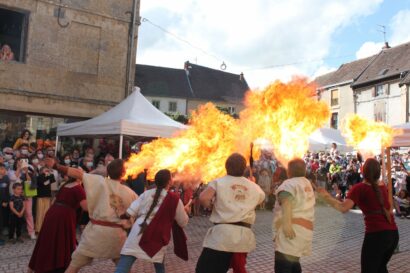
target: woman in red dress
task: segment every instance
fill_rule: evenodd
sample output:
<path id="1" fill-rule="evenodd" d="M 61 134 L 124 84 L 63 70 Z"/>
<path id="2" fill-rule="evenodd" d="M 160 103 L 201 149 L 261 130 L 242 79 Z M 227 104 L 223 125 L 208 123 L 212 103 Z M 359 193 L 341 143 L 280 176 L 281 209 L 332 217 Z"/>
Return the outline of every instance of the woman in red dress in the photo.
<path id="1" fill-rule="evenodd" d="M 327 202 L 336 209 L 344 213 L 350 210 L 355 204 L 363 211 L 365 226 L 365 233 L 361 255 L 361 273 L 388 272 L 387 265 L 395 250 L 398 244 L 399 238 L 398 229 L 391 211 L 391 207 L 389 200 L 387 188 L 385 184 L 379 181 L 381 173 L 380 163 L 376 159 L 368 158 L 363 166 L 363 171 L 364 181 L 353 186 L 344 201 L 335 200 L 324 188 L 318 188 L 318 192 L 324 199 Z"/>
<path id="2" fill-rule="evenodd" d="M 64 272 L 70 262 L 72 253 L 75 249 L 77 245 L 76 234 L 76 211 L 80 206 L 83 210 L 87 210 L 87 204 L 84 190 L 79 182 L 70 178 L 60 189 L 56 196 L 55 202 L 47 212 L 32 255 L 29 264 L 29 268 L 28 272 L 43 273 L 51 273 Z"/>

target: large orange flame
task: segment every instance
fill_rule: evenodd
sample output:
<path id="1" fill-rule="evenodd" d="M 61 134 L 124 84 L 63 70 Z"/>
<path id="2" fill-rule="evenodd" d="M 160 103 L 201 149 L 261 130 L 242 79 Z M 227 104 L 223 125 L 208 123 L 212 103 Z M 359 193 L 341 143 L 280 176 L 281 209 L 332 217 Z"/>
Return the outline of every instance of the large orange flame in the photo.
<path id="1" fill-rule="evenodd" d="M 304 79 L 295 79 L 286 85 L 278 81 L 272 84 L 262 91 L 248 92 L 246 96 L 245 110 L 240 113 L 240 119 L 236 120 L 229 116 L 222 113 L 211 103 L 206 104 L 193 113 L 189 123 L 189 128 L 170 139 L 159 139 L 143 146 L 142 151 L 138 154 L 133 154 L 126 164 L 127 170 L 126 176 L 135 175 L 147 168 L 151 179 L 159 169 L 167 168 L 176 173 L 181 177 L 191 181 L 202 181 L 207 182 L 217 177 L 225 174 L 224 164 L 227 157 L 234 152 L 239 152 L 249 157 L 249 143 L 259 139 L 266 139 L 273 145 L 276 156 L 284 163 L 295 157 L 300 157 L 308 150 L 308 137 L 313 131 L 322 126 L 329 118 L 329 109 L 326 104 L 317 101 L 314 96 L 315 88 Z"/>
<path id="2" fill-rule="evenodd" d="M 347 116 L 343 123 L 342 132 L 345 137 L 348 144 L 356 148 L 366 157 L 374 156 L 374 155 L 382 153 L 381 152 L 382 147 L 387 147 L 391 146 L 394 136 L 402 134 L 401 130 L 394 129 L 389 126 L 385 123 L 368 120 L 358 115 L 354 114 L 348 116 Z"/>
<path id="3" fill-rule="evenodd" d="M 287 84 L 277 81 L 270 85 L 262 92 L 249 92 L 246 97 L 245 103 L 246 109 L 240 113 L 240 118 L 241 128 L 248 128 L 245 132 L 248 139 L 254 140 L 260 138 L 268 140 L 272 143 L 275 155 L 283 164 L 291 159 L 302 156 L 307 151 L 309 146 L 308 137 L 317 129 L 323 126 L 325 122 L 329 120 L 330 113 L 329 108 L 324 102 L 320 102 L 315 99 L 315 87 L 307 83 L 305 79 L 296 78 Z"/>
<path id="4" fill-rule="evenodd" d="M 180 132 L 177 136 L 167 139 L 159 139 L 143 146 L 142 151 L 138 154 L 133 154 L 126 164 L 127 171 L 127 175 L 135 175 L 147 168 L 149 172 L 150 179 L 160 169 L 166 168 L 176 173 L 181 177 L 188 177 L 194 180 L 212 181 L 212 179 L 222 175 L 225 171 L 223 164 L 228 156 L 236 150 L 235 145 L 235 140 L 239 135 L 237 123 L 231 116 L 221 113 L 213 104 L 208 103 L 192 113 L 188 129 Z"/>

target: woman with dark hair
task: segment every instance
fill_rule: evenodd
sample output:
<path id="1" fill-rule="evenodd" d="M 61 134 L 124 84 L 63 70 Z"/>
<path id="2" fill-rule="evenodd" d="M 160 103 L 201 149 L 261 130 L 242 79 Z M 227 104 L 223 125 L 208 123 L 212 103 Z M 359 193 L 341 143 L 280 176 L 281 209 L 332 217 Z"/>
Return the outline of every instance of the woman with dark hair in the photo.
<path id="1" fill-rule="evenodd" d="M 29 272 L 64 272 L 70 264 L 71 256 L 77 245 L 76 236 L 76 211 L 80 206 L 83 210 L 87 210 L 87 205 L 85 193 L 83 188 L 77 179 L 65 177 L 66 182 L 60 188 L 56 196 L 56 200 L 47 212 L 34 249 L 29 265 Z"/>
<path id="2" fill-rule="evenodd" d="M 118 273 L 128 273 L 136 259 L 140 259 L 148 261 L 154 264 L 156 273 L 160 273 L 165 272 L 164 261 L 165 252 L 169 241 L 172 229 L 174 239 L 174 246 L 180 246 L 175 241 L 177 237 L 176 230 L 183 231 L 177 227 L 184 227 L 188 222 L 189 217 L 186 212 L 190 209 L 189 205 L 184 207 L 177 194 L 168 191 L 172 181 L 172 177 L 169 170 L 164 169 L 157 172 L 155 176 L 155 180 L 156 188 L 146 191 L 135 201 L 130 206 L 123 217 L 127 218 L 135 216 L 136 220 L 128 237 L 122 249 L 120 259 L 115 272 Z M 186 249 L 181 251 L 188 253 Z"/>
<path id="3" fill-rule="evenodd" d="M 391 212 L 391 206 L 388 199 L 388 192 L 386 186 L 379 181 L 381 172 L 379 162 L 375 159 L 371 158 L 366 160 L 363 166 L 363 182 L 354 185 L 343 202 L 336 200 L 327 192 L 322 188 L 318 190 L 321 196 L 333 207 L 343 213 L 348 212 L 355 204 L 363 211 L 366 230 L 362 248 L 361 259 L 361 269 L 363 273 L 388 272 L 387 265 L 399 241 L 399 236 L 397 227 L 394 221 L 394 217 Z"/>
<path id="4" fill-rule="evenodd" d="M 29 140 L 31 136 L 32 135 L 30 131 L 26 129 L 24 129 L 21 134 L 20 136 L 21 137 L 17 139 L 13 146 L 13 150 L 17 150 L 22 144 L 26 144 L 29 145 Z"/>

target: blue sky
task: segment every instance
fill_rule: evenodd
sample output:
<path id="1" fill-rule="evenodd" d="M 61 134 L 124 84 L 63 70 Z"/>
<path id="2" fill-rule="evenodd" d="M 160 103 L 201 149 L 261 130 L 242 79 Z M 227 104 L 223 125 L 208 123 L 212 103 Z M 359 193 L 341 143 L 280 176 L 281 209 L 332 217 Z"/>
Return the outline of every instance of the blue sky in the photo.
<path id="1" fill-rule="evenodd" d="M 386 25 L 386 40 L 389 41 L 394 30 L 390 24 L 393 17 L 400 11 L 410 9 L 410 0 L 387 0 L 382 2 L 372 14 L 365 16 L 354 21 L 350 25 L 341 28 L 335 32 L 332 41 L 330 56 L 338 56 L 353 55 L 343 58 L 325 60 L 327 64 L 332 67 L 337 67 L 344 62 L 348 62 L 357 58 L 355 54 L 360 47 L 367 41 L 372 41 L 376 43 L 383 43 L 383 34 L 377 30 L 383 29 L 377 25 Z"/>
<path id="2" fill-rule="evenodd" d="M 137 63 L 177 68 L 183 68 L 183 62 L 188 61 L 219 70 L 222 62 L 227 64 L 226 72 L 237 73 L 243 72 L 251 88 L 262 88 L 271 82 L 278 79 L 286 81 L 299 74 L 311 78 L 335 69 L 343 63 L 377 53 L 383 45 L 383 35 L 378 30 L 378 24 L 386 25 L 387 39 L 392 46 L 410 41 L 410 0 L 251 0 L 180 0 L 176 1 L 162 0 L 141 0 L 141 17 L 149 19 L 142 22 L 139 31 Z"/>

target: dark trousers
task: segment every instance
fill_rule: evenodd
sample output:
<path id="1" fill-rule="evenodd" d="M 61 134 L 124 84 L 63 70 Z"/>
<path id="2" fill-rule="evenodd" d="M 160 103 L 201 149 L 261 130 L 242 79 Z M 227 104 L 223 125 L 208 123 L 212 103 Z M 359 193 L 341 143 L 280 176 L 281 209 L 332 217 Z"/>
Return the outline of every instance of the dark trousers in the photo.
<path id="1" fill-rule="evenodd" d="M 9 239 L 13 239 L 14 237 L 14 233 L 16 233 L 18 239 L 21 235 L 22 226 L 24 219 L 23 217 L 19 218 L 18 216 L 13 213 L 10 214 L 9 231 Z"/>
<path id="2" fill-rule="evenodd" d="M 233 253 L 220 251 L 215 250 L 207 248 L 203 248 L 203 250 L 198 260 L 196 267 L 196 273 L 225 273 L 229 270 L 232 257 Z"/>
<path id="3" fill-rule="evenodd" d="M 301 273 L 302 271 L 300 262 L 300 258 L 282 253 L 277 251 L 275 251 L 275 264 L 274 269 L 275 267 L 275 273 Z"/>
<path id="4" fill-rule="evenodd" d="M 398 244 L 399 238 L 398 230 L 394 231 L 386 230 L 388 231 L 374 232 L 365 234 L 362 248 L 361 259 L 361 267 L 362 273 L 388 273 L 387 265 L 395 250 Z"/>

